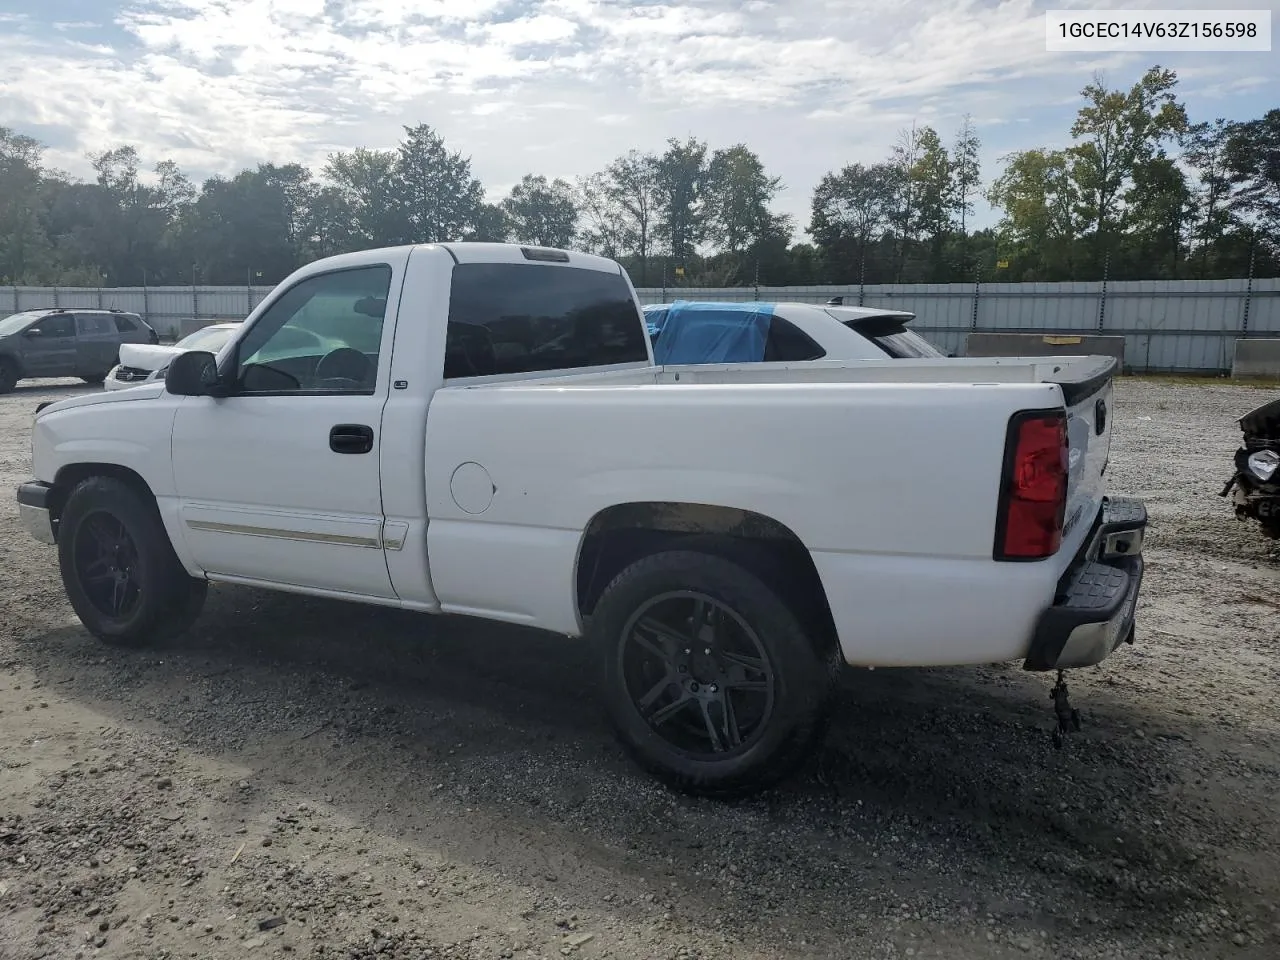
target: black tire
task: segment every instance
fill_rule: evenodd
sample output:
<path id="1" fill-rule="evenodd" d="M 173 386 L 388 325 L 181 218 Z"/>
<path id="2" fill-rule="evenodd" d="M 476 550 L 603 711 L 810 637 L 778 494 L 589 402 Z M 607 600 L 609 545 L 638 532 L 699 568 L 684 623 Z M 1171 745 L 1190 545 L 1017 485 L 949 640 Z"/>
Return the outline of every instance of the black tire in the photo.
<path id="1" fill-rule="evenodd" d="M 84 626 L 104 643 L 121 646 L 138 646 L 175 637 L 190 627 L 201 611 L 207 591 L 207 581 L 191 578 L 176 557 L 154 501 L 123 481 L 110 477 L 92 477 L 80 483 L 71 493 L 59 521 L 58 546 L 61 575 L 69 601 Z"/>
<path id="2" fill-rule="evenodd" d="M 106 373 L 80 377 L 85 384 L 95 385 L 102 384 L 106 378 Z"/>
<path id="3" fill-rule="evenodd" d="M 603 705 L 624 748 L 643 768 L 680 792 L 721 797 L 741 796 L 766 789 L 793 773 L 816 747 L 823 734 L 835 676 L 832 653 L 804 631 L 800 619 L 761 579 L 729 560 L 703 552 L 673 550 L 646 557 L 622 571 L 601 595 L 590 620 L 589 638 L 599 659 Z M 678 611 L 687 602 L 695 612 L 681 622 Z M 707 656 L 691 646 L 696 632 Z M 693 624 L 696 618 L 706 625 L 701 629 L 672 623 Z M 653 623 L 674 633 L 652 632 Z M 690 642 L 683 653 L 675 640 Z M 705 749 L 694 743 L 701 737 L 708 741 Z M 748 717 L 746 729 L 740 729 L 740 717 Z M 703 615 L 709 605 L 720 614 Z"/>
<path id="4" fill-rule="evenodd" d="M 12 359 L 5 357 L 0 357 L 0 394 L 7 394 L 13 390 L 19 378 L 19 370 L 17 365 Z"/>

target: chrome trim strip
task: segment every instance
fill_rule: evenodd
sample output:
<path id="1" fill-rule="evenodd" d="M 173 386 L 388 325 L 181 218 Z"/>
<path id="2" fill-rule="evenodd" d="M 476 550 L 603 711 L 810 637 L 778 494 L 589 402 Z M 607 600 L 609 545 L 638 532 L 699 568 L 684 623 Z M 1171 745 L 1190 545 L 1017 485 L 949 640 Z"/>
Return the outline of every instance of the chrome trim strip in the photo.
<path id="1" fill-rule="evenodd" d="M 366 537 L 319 533 L 210 521 L 186 519 L 186 525 L 192 530 L 291 540 L 380 549 L 381 543 L 377 537 Z"/>
<path id="2" fill-rule="evenodd" d="M 383 523 L 382 534 L 382 542 L 385 549 L 393 551 L 400 551 L 404 546 L 409 530 L 409 524 L 402 521 L 387 521 Z"/>

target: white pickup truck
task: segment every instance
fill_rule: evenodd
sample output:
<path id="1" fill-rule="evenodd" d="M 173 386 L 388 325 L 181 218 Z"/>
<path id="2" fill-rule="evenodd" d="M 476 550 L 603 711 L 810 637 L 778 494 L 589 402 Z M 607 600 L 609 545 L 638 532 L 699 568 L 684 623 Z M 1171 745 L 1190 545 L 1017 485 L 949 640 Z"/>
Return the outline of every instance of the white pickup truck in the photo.
<path id="1" fill-rule="evenodd" d="M 1094 665 L 1132 636 L 1146 514 L 1140 501 L 1105 498 L 1113 361 L 1107 358 L 911 359 L 656 367 L 635 290 L 618 263 L 576 252 L 462 242 L 372 250 L 311 263 L 280 284 L 217 355 L 193 350 L 174 359 L 163 383 L 63 399 L 37 410 L 33 435 L 34 475 L 16 494 L 26 530 L 57 548 L 66 593 L 87 629 L 108 643 L 137 644 L 185 630 L 198 614 L 209 580 L 516 623 L 589 640 L 599 661 L 598 693 L 624 746 L 649 770 L 679 789 L 721 795 L 757 790 L 791 772 L 818 738 L 839 666 L 957 665 L 1021 659 L 1032 671 Z M 302 331 L 326 345 L 322 356 L 272 348 Z"/>

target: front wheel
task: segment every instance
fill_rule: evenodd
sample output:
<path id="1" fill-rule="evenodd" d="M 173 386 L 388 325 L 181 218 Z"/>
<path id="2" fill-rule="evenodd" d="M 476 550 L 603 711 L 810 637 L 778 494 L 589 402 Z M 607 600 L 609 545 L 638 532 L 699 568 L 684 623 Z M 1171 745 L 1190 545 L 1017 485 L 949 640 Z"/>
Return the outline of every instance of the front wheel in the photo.
<path id="1" fill-rule="evenodd" d="M 137 646 L 178 635 L 193 623 L 203 606 L 208 583 L 189 577 L 174 552 L 154 502 L 124 482 L 110 477 L 92 477 L 79 484 L 71 493 L 59 521 L 58 544 L 61 575 L 69 601 L 84 626 L 106 644 Z"/>
<path id="2" fill-rule="evenodd" d="M 91 385 L 98 385 L 103 383 L 106 378 L 106 373 L 101 374 L 89 375 L 80 377 L 84 383 Z"/>
<path id="3" fill-rule="evenodd" d="M 805 632 L 793 611 L 761 580 L 734 562 L 710 554 L 681 550 L 652 555 L 625 569 L 606 589 L 592 614 L 590 634 L 601 663 L 602 692 L 607 713 L 625 748 L 645 769 L 682 792 L 720 796 L 742 795 L 767 788 L 791 773 L 802 763 L 821 736 L 832 687 L 831 660 Z"/>

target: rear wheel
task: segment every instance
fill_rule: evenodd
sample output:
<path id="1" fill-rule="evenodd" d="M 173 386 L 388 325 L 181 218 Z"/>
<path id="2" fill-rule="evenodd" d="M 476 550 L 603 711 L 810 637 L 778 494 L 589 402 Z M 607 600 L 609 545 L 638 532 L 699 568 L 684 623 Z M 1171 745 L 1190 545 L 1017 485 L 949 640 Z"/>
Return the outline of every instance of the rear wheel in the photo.
<path id="1" fill-rule="evenodd" d="M 602 689 L 607 713 L 624 746 L 642 766 L 677 790 L 725 797 L 766 789 L 798 768 L 821 736 L 834 674 L 794 613 L 766 584 L 742 567 L 716 555 L 680 550 L 650 556 L 625 569 L 604 592 L 592 615 L 590 632 L 601 663 Z"/>
<path id="2" fill-rule="evenodd" d="M 77 486 L 69 498 L 59 521 L 58 542 L 61 574 L 70 603 L 85 627 L 102 641 L 113 645 L 136 646 L 182 634 L 194 621 L 202 608 L 208 583 L 188 576 L 173 550 L 154 502 L 124 482 L 110 477 L 92 477 Z"/>
<path id="3" fill-rule="evenodd" d="M 0 357 L 0 394 L 5 394 L 11 392 L 17 383 L 19 376 L 19 371 L 15 362 L 8 358 Z"/>

